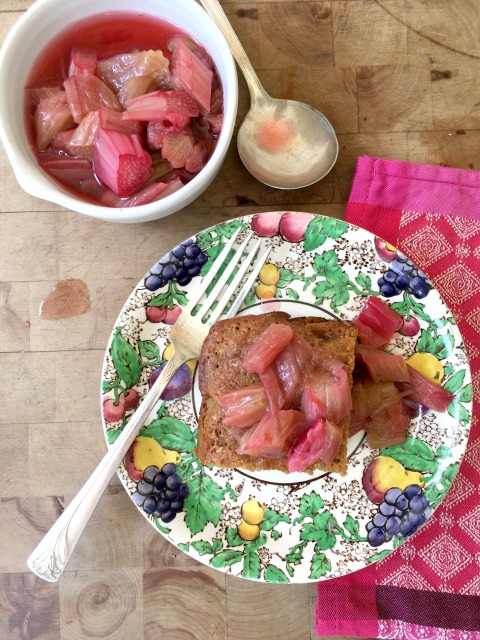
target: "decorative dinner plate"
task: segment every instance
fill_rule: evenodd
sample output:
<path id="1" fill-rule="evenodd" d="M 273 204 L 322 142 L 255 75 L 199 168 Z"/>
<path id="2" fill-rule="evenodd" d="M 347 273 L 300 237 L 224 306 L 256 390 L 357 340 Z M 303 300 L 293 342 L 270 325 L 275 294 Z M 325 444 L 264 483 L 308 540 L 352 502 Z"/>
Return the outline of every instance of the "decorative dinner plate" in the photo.
<path id="1" fill-rule="evenodd" d="M 274 583 L 301 583 L 332 578 L 353 572 L 387 555 L 421 529 L 446 494 L 458 470 L 469 437 L 472 392 L 471 377 L 462 337 L 448 308 L 421 271 L 393 247 L 368 232 L 338 220 L 308 213 L 270 212 L 233 220 L 210 228 L 185 241 L 156 263 L 131 294 L 118 318 L 106 352 L 102 384 L 104 428 L 107 442 L 112 445 L 161 365 L 170 357 L 169 330 L 201 279 L 234 231 L 241 227 L 240 239 L 251 230 L 273 249 L 267 262 L 244 302 L 241 313 L 260 313 L 280 308 L 293 316 L 316 315 L 344 320 L 356 319 L 369 296 L 380 296 L 405 319 L 387 349 L 399 354 L 454 395 L 446 412 L 421 411 L 412 419 L 405 443 L 372 451 L 362 431 L 349 439 L 347 475 L 258 472 L 202 466 L 195 455 L 198 410 L 201 399 L 196 389 L 195 362 L 183 366 L 171 391 L 171 399 L 158 402 L 119 470 L 120 479 L 140 511 L 161 534 L 185 553 L 211 567 L 243 578 Z M 167 473 L 173 474 L 167 493 L 164 485 Z M 155 481 L 155 466 L 166 472 Z"/>

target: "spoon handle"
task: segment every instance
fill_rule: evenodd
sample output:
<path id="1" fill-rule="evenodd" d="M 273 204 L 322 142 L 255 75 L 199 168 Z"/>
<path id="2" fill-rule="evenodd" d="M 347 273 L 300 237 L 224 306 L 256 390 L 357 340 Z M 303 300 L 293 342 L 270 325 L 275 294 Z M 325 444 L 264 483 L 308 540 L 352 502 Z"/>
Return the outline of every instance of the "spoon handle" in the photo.
<path id="1" fill-rule="evenodd" d="M 254 69 L 249 60 L 243 47 L 218 0 L 199 0 L 202 5 L 223 33 L 242 72 L 249 89 L 252 101 L 253 102 L 262 97 L 267 95 L 265 90 L 262 86 Z"/>

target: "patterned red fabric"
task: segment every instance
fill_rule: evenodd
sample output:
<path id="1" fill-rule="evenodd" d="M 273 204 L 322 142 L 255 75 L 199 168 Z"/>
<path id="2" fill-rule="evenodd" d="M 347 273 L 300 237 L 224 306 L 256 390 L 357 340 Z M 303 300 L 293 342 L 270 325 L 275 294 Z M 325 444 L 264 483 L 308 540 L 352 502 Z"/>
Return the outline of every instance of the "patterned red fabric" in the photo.
<path id="1" fill-rule="evenodd" d="M 388 638 L 438 638 L 480 640 L 480 430 L 478 426 L 480 391 L 480 298 L 478 294 L 480 273 L 480 172 L 362 157 L 358 161 L 345 219 L 378 235 L 400 249 L 426 274 L 443 297 L 456 319 L 463 337 L 472 372 L 473 392 L 473 418 L 467 450 L 454 483 L 443 502 L 418 535 L 380 562 L 353 575 L 319 584 L 316 616 L 317 634 Z M 358 595 L 363 584 L 364 594 L 359 603 Z M 333 620 L 332 611 L 340 612 L 337 619 Z M 372 618 L 377 622 L 372 629 Z"/>

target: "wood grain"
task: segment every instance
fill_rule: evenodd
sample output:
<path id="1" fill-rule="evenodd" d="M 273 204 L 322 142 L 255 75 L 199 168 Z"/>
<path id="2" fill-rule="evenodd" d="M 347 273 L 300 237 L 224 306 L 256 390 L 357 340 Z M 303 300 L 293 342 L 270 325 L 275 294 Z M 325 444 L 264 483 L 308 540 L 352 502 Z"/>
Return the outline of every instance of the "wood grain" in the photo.
<path id="1" fill-rule="evenodd" d="M 145 224 L 117 225 L 89 219 L 28 195 L 19 188 L 4 152 L 0 147 L 0 635 L 9 640 L 87 640 L 94 637 L 115 640 L 244 640 L 314 640 L 315 584 L 280 586 L 252 583 L 217 572 L 188 557 L 158 534 L 137 511 L 117 478 L 112 481 L 58 585 L 48 584 L 28 572 L 25 560 L 91 471 L 106 448 L 100 422 L 100 377 L 104 352 L 112 327 L 130 291 L 155 261 L 180 241 L 206 227 L 240 215 L 275 209 L 297 209 L 341 218 L 350 191 L 356 160 L 361 154 L 480 170 L 480 0 L 258 0 L 254 2 L 223 0 L 224 7 L 264 85 L 271 95 L 306 101 L 326 114 L 339 136 L 340 152 L 336 166 L 323 181 L 299 191 L 274 190 L 254 180 L 239 161 L 234 137 L 225 162 L 216 180 L 197 201 L 176 215 Z M 58 282 L 75 277 L 85 284 L 92 305 L 88 313 L 63 320 L 47 320 L 39 316 L 39 305 Z M 33 0 L 0 0 L 0 42 Z M 249 93 L 240 73 L 237 129 L 249 106 Z"/>

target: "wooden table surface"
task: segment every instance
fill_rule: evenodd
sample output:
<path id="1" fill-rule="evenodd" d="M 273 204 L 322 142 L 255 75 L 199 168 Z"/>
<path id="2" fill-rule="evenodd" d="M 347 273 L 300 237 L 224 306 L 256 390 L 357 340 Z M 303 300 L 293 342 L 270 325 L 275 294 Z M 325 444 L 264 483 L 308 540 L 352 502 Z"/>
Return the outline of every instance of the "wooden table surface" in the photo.
<path id="1" fill-rule="evenodd" d="M 233 578 L 197 563 L 168 543 L 141 516 L 116 478 L 112 481 L 59 583 L 49 584 L 29 573 L 25 560 L 86 479 L 106 449 L 100 421 L 100 378 L 104 352 L 115 318 L 132 289 L 153 263 L 181 240 L 210 225 L 243 214 L 280 209 L 304 210 L 341 218 L 350 189 L 356 157 L 363 154 L 396 159 L 478 169 L 480 141 L 480 0 L 403 0 L 259 1 L 223 0 L 224 7 L 269 93 L 308 102 L 325 113 L 339 136 L 340 154 L 334 170 L 322 181 L 306 189 L 282 192 L 257 183 L 240 164 L 234 139 L 222 172 L 199 200 L 179 213 L 152 223 L 125 225 L 99 222 L 27 195 L 19 188 L 4 153 L 0 148 L 0 628 L 0 638 L 29 640 L 133 639 L 224 640 L 305 640 L 314 637 L 315 585 L 270 586 Z M 86 313 L 63 321 L 40 318 L 39 305 L 59 282 L 74 278 L 85 282 L 91 309 Z M 32 0 L 0 0 L 0 42 Z M 248 92 L 241 77 L 238 124 L 248 109 Z"/>

